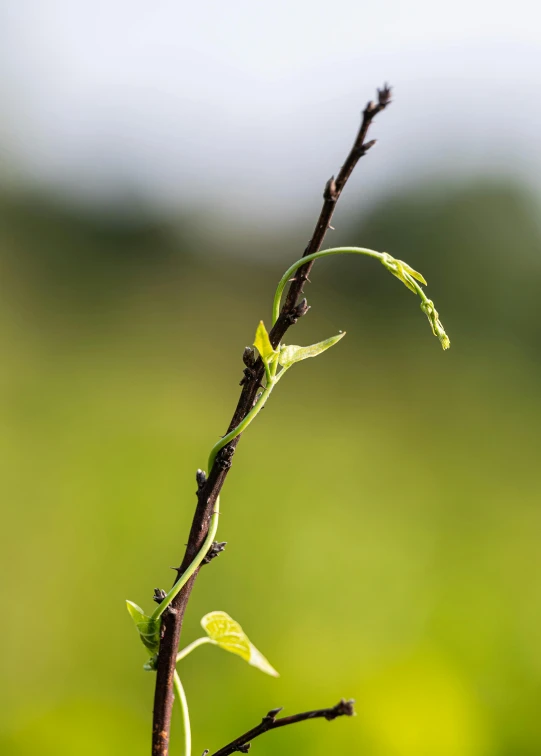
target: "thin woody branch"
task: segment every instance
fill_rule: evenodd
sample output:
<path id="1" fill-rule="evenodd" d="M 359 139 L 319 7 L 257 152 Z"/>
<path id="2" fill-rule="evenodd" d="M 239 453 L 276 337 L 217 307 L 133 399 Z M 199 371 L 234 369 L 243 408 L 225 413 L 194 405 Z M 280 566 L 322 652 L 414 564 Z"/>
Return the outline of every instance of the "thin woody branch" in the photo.
<path id="1" fill-rule="evenodd" d="M 173 680 L 183 618 L 194 582 L 198 574 L 198 569 L 175 598 L 162 617 L 160 647 L 158 656 L 153 719 L 152 756 L 168 756 L 169 738 L 173 701 Z M 360 128 L 351 150 L 337 176 L 330 178 L 325 187 L 323 205 L 311 239 L 303 256 L 319 251 L 329 227 L 338 200 L 352 172 L 360 159 L 373 145 L 375 141 L 366 141 L 369 128 L 376 115 L 387 107 L 391 100 L 391 90 L 386 84 L 378 93 L 377 102 L 369 102 L 364 109 Z M 178 572 L 184 572 L 199 552 L 205 539 L 215 504 L 227 476 L 236 447 L 240 439 L 240 434 L 219 452 L 207 478 L 199 470 L 198 481 L 197 504 L 184 557 Z M 270 332 L 270 340 L 274 347 L 279 343 L 289 327 L 297 322 L 309 309 L 305 299 L 298 302 L 313 263 L 308 263 L 297 271 L 291 283 L 278 319 Z M 254 361 L 251 354 L 245 353 L 244 358 L 245 368 L 240 397 L 227 432 L 236 428 L 252 408 L 264 374 L 264 366 L 260 358 Z"/>
<path id="2" fill-rule="evenodd" d="M 279 708 L 269 711 L 260 724 L 243 734 L 227 745 L 215 752 L 212 756 L 229 756 L 237 752 L 248 753 L 252 740 L 261 735 L 272 730 L 305 721 L 321 718 L 331 721 L 342 716 L 354 716 L 354 700 L 342 700 L 333 707 L 305 712 L 290 716 L 277 718 L 278 713 L 283 709 Z M 205 751 L 203 756 L 207 755 L 210 751 Z"/>
<path id="3" fill-rule="evenodd" d="M 376 142 L 376 140 L 366 141 L 369 128 L 374 118 L 391 103 L 391 88 L 385 84 L 378 92 L 377 104 L 369 100 L 364 110 L 361 125 L 354 143 L 347 157 L 336 178 L 332 176 L 327 182 L 324 192 L 324 202 L 313 235 L 304 252 L 304 256 L 312 254 L 320 249 L 329 226 L 338 200 L 347 182 L 358 162 Z M 311 263 L 299 269 L 291 286 L 283 306 L 281 319 L 287 317 L 302 291 L 305 282 L 308 278 L 312 265 Z M 273 341 L 273 336 L 271 332 L 271 341 Z M 275 326 L 279 326 L 280 320 Z"/>

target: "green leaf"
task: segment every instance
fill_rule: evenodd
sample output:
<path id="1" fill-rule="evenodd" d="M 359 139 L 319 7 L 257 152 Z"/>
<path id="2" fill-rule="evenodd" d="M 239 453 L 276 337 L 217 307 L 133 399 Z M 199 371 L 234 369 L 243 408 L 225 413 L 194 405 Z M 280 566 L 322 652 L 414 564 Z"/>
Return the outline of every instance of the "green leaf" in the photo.
<path id="1" fill-rule="evenodd" d="M 294 346 L 296 345 L 283 346 L 280 351 L 279 358 L 279 364 L 285 368 L 289 367 L 293 364 L 308 358 L 315 357 L 328 349 L 342 339 L 346 332 L 341 333 L 315 344 L 306 347 Z"/>
<path id="2" fill-rule="evenodd" d="M 138 605 L 131 601 L 127 600 L 126 603 L 128 611 L 134 622 L 139 633 L 142 642 L 149 651 L 153 654 L 157 653 L 159 648 L 159 634 L 160 624 L 159 620 L 154 620 L 150 617 L 146 615 L 142 609 Z"/>
<path id="3" fill-rule="evenodd" d="M 417 293 L 415 288 L 411 281 L 407 279 L 411 277 L 427 286 L 427 283 L 422 274 L 416 271 L 403 261 L 393 258 L 389 253 L 383 253 L 382 262 L 385 268 L 405 284 L 412 292 Z"/>
<path id="4" fill-rule="evenodd" d="M 279 673 L 273 668 L 267 660 L 250 641 L 239 624 L 226 613 L 221 611 L 214 611 L 204 616 L 201 621 L 201 625 L 209 637 L 222 648 L 241 657 L 251 665 L 272 676 L 278 677 Z"/>
<path id="5" fill-rule="evenodd" d="M 256 331 L 255 339 L 253 344 L 257 349 L 265 365 L 268 365 L 276 359 L 277 353 L 273 348 L 269 338 L 269 336 L 263 321 L 260 321 Z"/>
<path id="6" fill-rule="evenodd" d="M 156 671 L 157 667 L 158 654 L 156 653 L 151 657 L 150 657 L 148 661 L 143 665 L 143 669 L 146 671 Z"/>
<path id="7" fill-rule="evenodd" d="M 397 260 L 401 267 L 414 278 L 421 283 L 426 286 L 428 285 L 427 282 L 421 273 L 418 272 L 411 268 L 408 264 L 401 260 Z"/>

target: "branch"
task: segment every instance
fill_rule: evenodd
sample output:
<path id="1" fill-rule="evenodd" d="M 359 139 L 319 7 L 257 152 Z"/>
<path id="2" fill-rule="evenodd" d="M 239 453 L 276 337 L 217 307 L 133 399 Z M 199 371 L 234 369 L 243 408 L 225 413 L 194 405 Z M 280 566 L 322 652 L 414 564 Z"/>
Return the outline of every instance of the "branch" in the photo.
<path id="1" fill-rule="evenodd" d="M 324 192 L 324 203 L 312 237 L 305 250 L 304 257 L 320 250 L 340 195 L 359 160 L 375 145 L 376 140 L 366 142 L 367 133 L 372 122 L 376 115 L 387 107 L 391 101 L 391 88 L 385 85 L 378 93 L 378 103 L 370 101 L 365 107 L 360 128 L 354 143 L 345 161 L 336 178 L 332 176 L 327 182 Z M 292 283 L 282 310 L 282 315 L 285 319 L 303 290 L 304 283 L 308 278 L 312 264 L 308 264 L 299 269 Z M 271 339 L 274 345 L 272 332 Z"/>
<path id="2" fill-rule="evenodd" d="M 176 658 L 184 615 L 194 582 L 198 574 L 198 569 L 175 598 L 162 619 L 154 704 L 152 746 L 152 756 L 168 756 L 173 699 L 173 684 Z M 304 252 L 304 257 L 320 250 L 338 200 L 351 174 L 360 158 L 374 145 L 374 141 L 366 141 L 368 130 L 375 116 L 391 102 L 391 90 L 386 84 L 378 93 L 377 103 L 369 102 L 363 112 L 361 126 L 351 149 L 336 178 L 332 177 L 325 186 L 324 201 L 313 235 Z M 198 474 L 198 500 L 183 561 L 179 569 L 182 573 L 188 568 L 200 550 L 205 539 L 216 500 L 224 484 L 237 445 L 240 439 L 240 434 L 219 452 L 207 478 Z M 270 333 L 270 340 L 274 347 L 279 343 L 289 327 L 309 310 L 305 299 L 297 304 L 312 265 L 308 263 L 297 271 L 292 281 L 279 317 Z M 245 355 L 245 368 L 241 394 L 227 432 L 235 429 L 253 407 L 259 387 L 264 375 L 264 365 L 259 357 L 252 365 L 249 356 Z"/>
<path id="3" fill-rule="evenodd" d="M 335 706 L 330 708 L 310 711 L 286 717 L 276 718 L 281 708 L 271 710 L 263 719 L 261 723 L 211 755 L 213 756 L 229 756 L 236 752 L 247 753 L 253 739 L 271 730 L 309 720 L 319 718 L 323 718 L 330 721 L 342 716 L 354 716 L 353 700 L 347 701 L 343 699 Z M 204 756 L 210 752 L 205 751 Z"/>

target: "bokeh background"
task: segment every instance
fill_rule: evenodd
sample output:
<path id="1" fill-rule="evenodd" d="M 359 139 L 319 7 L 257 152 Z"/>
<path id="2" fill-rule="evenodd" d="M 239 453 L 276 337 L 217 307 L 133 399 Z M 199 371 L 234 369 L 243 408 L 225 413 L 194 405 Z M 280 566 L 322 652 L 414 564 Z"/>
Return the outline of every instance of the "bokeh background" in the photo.
<path id="1" fill-rule="evenodd" d="M 360 164 L 343 197 L 327 245 L 356 244 L 389 251 L 423 272 L 453 345 L 443 354 L 413 296 L 375 263 L 354 258 L 318 262 L 306 292 L 313 308 L 289 337 L 303 345 L 347 329 L 348 337 L 330 353 L 295 368 L 242 441 L 224 491 L 219 537 L 229 543 L 226 554 L 201 573 L 185 620 L 184 643 L 198 637 L 200 616 L 217 608 L 231 613 L 282 675 L 275 681 L 232 656 L 205 646 L 181 664 L 191 706 L 195 754 L 217 749 L 280 704 L 290 713 L 355 697 L 356 719 L 306 724 L 269 734 L 252 745 L 258 755 L 360 753 L 372 756 L 532 756 L 541 752 L 541 591 L 539 431 L 541 230 L 540 223 L 540 9 L 533 2 L 395 2 L 221 2 L 28 0 L 1 4 L 0 246 L 1 449 L 3 657 L 1 667 L 0 752 L 8 756 L 148 754 L 153 681 L 123 601 L 128 597 L 150 610 L 153 587 L 168 587 L 183 550 L 194 506 L 195 472 L 231 418 L 242 370 L 241 355 L 261 317 L 268 319 L 274 286 L 287 265 L 301 254 L 320 207 L 322 188 L 350 147 L 364 103 L 386 79 L 394 85 L 395 102 L 373 125 L 379 144 Z M 181 752 L 176 718 L 172 754 Z"/>

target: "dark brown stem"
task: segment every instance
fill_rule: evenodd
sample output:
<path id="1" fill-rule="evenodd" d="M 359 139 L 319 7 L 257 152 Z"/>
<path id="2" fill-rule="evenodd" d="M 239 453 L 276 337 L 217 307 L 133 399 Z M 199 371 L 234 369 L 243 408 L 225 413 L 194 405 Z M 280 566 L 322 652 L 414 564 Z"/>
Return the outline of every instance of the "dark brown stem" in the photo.
<path id="1" fill-rule="evenodd" d="M 153 720 L 152 756 L 168 756 L 169 738 L 173 700 L 173 677 L 184 614 L 194 582 L 197 576 L 198 570 L 181 590 L 171 604 L 171 610 L 165 613 L 162 620 L 160 648 L 158 657 Z M 367 132 L 375 116 L 390 103 L 391 89 L 385 85 L 378 93 L 377 103 L 369 102 L 364 110 L 360 129 L 353 145 L 336 178 L 332 177 L 326 184 L 323 205 L 313 235 L 304 252 L 305 256 L 320 250 L 341 193 L 358 161 L 374 145 L 374 141 L 366 142 Z M 198 491 L 198 501 L 191 528 L 188 542 L 179 574 L 186 570 L 200 550 L 206 536 L 214 505 L 225 481 L 240 435 L 218 453 L 214 464 L 205 482 L 199 475 L 202 484 Z M 290 326 L 306 313 L 308 309 L 304 300 L 297 304 L 312 265 L 310 263 L 298 269 L 290 286 L 278 319 L 270 332 L 271 343 L 276 347 Z M 245 370 L 240 397 L 228 429 L 228 433 L 237 426 L 251 409 L 264 374 L 264 366 L 259 358 L 253 366 Z"/>
<path id="2" fill-rule="evenodd" d="M 261 723 L 219 750 L 211 756 L 229 756 L 236 752 L 247 753 L 253 739 L 271 730 L 313 719 L 322 718 L 331 721 L 342 716 L 354 716 L 353 700 L 347 701 L 343 699 L 335 706 L 330 708 L 310 711 L 286 717 L 276 718 L 281 709 L 273 709 L 263 718 Z"/>

